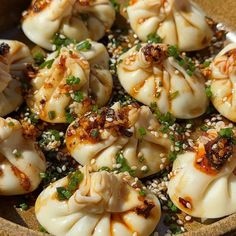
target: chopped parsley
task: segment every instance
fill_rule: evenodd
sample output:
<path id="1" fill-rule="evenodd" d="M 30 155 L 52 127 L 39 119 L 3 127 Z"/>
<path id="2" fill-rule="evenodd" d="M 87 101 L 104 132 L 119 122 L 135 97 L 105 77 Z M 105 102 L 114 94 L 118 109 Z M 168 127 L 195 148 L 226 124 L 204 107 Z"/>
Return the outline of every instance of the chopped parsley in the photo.
<path id="1" fill-rule="evenodd" d="M 78 51 L 86 51 L 90 50 L 92 46 L 89 40 L 86 40 L 82 42 L 77 45 L 76 48 Z"/>
<path id="2" fill-rule="evenodd" d="M 147 42 L 150 43 L 162 43 L 162 38 L 160 36 L 155 33 L 152 33 L 148 35 L 147 38 Z"/>
<path id="3" fill-rule="evenodd" d="M 81 78 L 77 77 L 71 75 L 66 79 L 66 83 L 71 86 L 74 85 L 78 85 L 80 83 L 80 79 Z"/>

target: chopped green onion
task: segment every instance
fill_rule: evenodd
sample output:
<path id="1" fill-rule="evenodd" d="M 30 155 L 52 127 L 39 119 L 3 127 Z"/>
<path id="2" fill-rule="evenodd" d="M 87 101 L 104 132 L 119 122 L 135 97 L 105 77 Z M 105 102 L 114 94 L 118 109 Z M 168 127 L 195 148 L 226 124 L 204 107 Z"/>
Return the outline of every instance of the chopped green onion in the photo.
<path id="1" fill-rule="evenodd" d="M 161 43 L 162 42 L 162 38 L 158 35 L 156 33 L 152 33 L 148 35 L 147 38 L 148 43 Z"/>
<path id="2" fill-rule="evenodd" d="M 54 111 L 49 111 L 48 114 L 48 118 L 51 120 L 55 119 L 56 115 L 56 112 Z"/>
<path id="3" fill-rule="evenodd" d="M 90 50 L 92 46 L 90 42 L 88 41 L 90 40 L 86 40 L 82 42 L 77 45 L 76 48 L 78 51 L 85 51 Z"/>
<path id="4" fill-rule="evenodd" d="M 48 70 L 49 69 L 51 68 L 54 61 L 54 59 L 52 59 L 47 61 L 46 61 L 42 63 L 39 67 L 41 69 L 45 68 L 46 66 Z"/>
<path id="5" fill-rule="evenodd" d="M 80 83 L 80 79 L 81 78 L 77 77 L 71 75 L 67 78 L 66 83 L 69 85 L 76 85 Z"/>

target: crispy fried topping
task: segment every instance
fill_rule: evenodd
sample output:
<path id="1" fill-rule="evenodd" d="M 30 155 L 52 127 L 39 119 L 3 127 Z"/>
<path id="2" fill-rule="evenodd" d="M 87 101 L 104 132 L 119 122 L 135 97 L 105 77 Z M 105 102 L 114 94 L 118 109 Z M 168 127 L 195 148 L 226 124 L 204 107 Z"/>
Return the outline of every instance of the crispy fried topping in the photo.
<path id="1" fill-rule="evenodd" d="M 145 217 L 146 218 L 148 218 L 150 215 L 151 210 L 155 207 L 154 203 L 150 202 L 149 202 L 146 200 L 144 200 L 144 205 L 140 207 L 135 208 L 135 212 L 139 215 L 141 215 Z"/>
<path id="2" fill-rule="evenodd" d="M 110 108 L 103 108 L 97 112 L 93 112 L 86 114 L 88 115 L 83 116 L 71 126 L 67 132 L 67 136 L 69 137 L 76 133 L 76 136 L 82 141 L 99 141 L 105 138 L 102 131 L 107 130 L 111 134 L 115 136 L 123 136 L 130 137 L 134 134 L 128 130 L 130 128 L 129 119 L 128 115 L 131 108 L 127 106 L 122 108 L 117 112 Z"/>
<path id="3" fill-rule="evenodd" d="M 155 63 L 156 64 L 160 64 L 167 56 L 167 52 L 159 45 L 147 44 L 146 46 L 142 48 L 142 51 L 145 57 L 146 61 Z"/>
<path id="4" fill-rule="evenodd" d="M 231 140 L 226 138 L 219 137 L 209 142 L 205 145 L 206 155 L 210 165 L 217 170 L 220 170 L 224 165 L 228 159 L 232 156 L 233 150 L 233 145 Z"/>
<path id="5" fill-rule="evenodd" d="M 9 45 L 5 43 L 1 43 L 0 46 L 0 56 L 4 56 L 8 54 L 10 50 L 10 46 Z"/>

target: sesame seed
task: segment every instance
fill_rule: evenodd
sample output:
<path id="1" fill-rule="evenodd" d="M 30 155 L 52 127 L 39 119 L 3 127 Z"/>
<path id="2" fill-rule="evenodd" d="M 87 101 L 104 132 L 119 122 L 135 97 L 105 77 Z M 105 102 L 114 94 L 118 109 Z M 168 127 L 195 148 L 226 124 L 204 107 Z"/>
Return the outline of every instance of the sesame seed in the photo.
<path id="1" fill-rule="evenodd" d="M 149 168 L 145 165 L 141 167 L 141 171 L 147 171 L 148 169 Z"/>
<path id="2" fill-rule="evenodd" d="M 93 165 L 94 163 L 95 165 L 96 160 L 94 159 L 92 159 L 90 163 Z"/>
<path id="3" fill-rule="evenodd" d="M 186 206 L 189 210 L 190 209 L 192 208 L 191 204 L 188 202 L 187 201 Z"/>
<path id="4" fill-rule="evenodd" d="M 191 221 L 192 217 L 188 215 L 186 216 L 185 217 L 186 222 L 187 221 Z"/>
<path id="5" fill-rule="evenodd" d="M 177 220 L 177 224 L 182 225 L 183 225 L 183 221 L 179 219 Z"/>

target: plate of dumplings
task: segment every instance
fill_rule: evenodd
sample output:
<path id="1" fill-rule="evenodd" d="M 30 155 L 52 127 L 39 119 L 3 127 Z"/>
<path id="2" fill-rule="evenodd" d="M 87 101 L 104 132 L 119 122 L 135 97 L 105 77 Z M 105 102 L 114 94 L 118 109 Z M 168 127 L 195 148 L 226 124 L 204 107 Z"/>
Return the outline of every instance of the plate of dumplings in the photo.
<path id="1" fill-rule="evenodd" d="M 176 0 L 33 0 L 8 3 L 4 1 L 0 19 L 0 220 L 2 235 L 26 235 L 85 236 L 153 236 L 190 235 L 233 235 L 236 228 L 236 86 L 236 42 L 234 32 L 227 27 L 227 20 L 214 16 L 203 1 Z M 9 22 L 5 24 L 9 11 L 16 4 L 15 16 L 9 16 Z M 225 5 L 233 8 L 234 3 L 226 0 Z"/>

